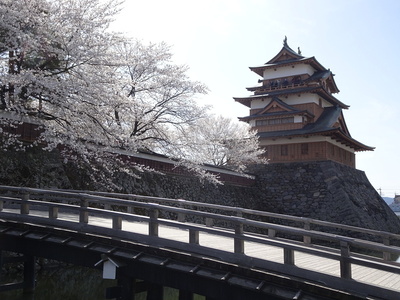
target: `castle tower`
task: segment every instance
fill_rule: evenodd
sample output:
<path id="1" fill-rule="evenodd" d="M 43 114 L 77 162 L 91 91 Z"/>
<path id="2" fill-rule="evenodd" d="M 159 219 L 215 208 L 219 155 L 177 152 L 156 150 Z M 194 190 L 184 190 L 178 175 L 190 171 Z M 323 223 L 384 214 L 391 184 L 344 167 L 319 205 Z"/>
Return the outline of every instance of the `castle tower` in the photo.
<path id="1" fill-rule="evenodd" d="M 250 70 L 262 77 L 259 81 L 257 86 L 246 89 L 254 94 L 247 97 L 234 97 L 236 101 L 250 108 L 249 116 L 239 118 L 240 120 L 248 123 L 257 130 L 260 138 L 260 145 L 266 148 L 269 161 L 273 163 L 329 160 L 355 167 L 355 152 L 373 150 L 374 148 L 365 145 L 352 138 L 347 127 L 343 114 L 343 109 L 347 109 L 349 106 L 341 102 L 333 95 L 339 92 L 334 79 L 334 74 L 323 66 L 313 57 L 305 57 L 301 55 L 300 49 L 296 52 L 288 47 L 286 36 L 282 48 L 277 55 L 262 66 L 250 67 Z"/>

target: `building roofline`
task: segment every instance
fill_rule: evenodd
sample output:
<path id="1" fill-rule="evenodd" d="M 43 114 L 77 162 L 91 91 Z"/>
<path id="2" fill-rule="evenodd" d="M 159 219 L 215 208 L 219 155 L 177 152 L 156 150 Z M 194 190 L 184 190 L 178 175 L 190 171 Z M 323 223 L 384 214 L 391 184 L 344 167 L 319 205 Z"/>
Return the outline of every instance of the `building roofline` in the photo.
<path id="1" fill-rule="evenodd" d="M 305 132 L 301 130 L 303 129 L 294 130 L 267 132 L 258 133 L 258 136 L 262 139 L 290 138 L 297 137 L 303 137 L 320 135 L 323 136 L 328 136 L 332 137 L 336 140 L 352 148 L 357 152 L 362 151 L 373 151 L 376 147 L 367 146 L 347 135 L 339 128 L 334 128 L 330 129 L 327 129 L 319 131 L 311 132 Z"/>
<path id="2" fill-rule="evenodd" d="M 304 57 L 300 59 L 284 60 L 286 61 L 279 61 L 275 63 L 269 63 L 259 66 L 253 67 L 249 67 L 250 70 L 261 76 L 263 76 L 263 72 L 267 69 L 271 69 L 284 66 L 298 64 L 309 64 L 313 66 L 317 71 L 325 71 L 327 70 L 323 65 L 319 63 L 315 57 L 314 56 L 312 57 Z"/>
<path id="3" fill-rule="evenodd" d="M 329 102 L 333 105 L 337 105 L 342 108 L 346 109 L 350 107 L 343 103 L 335 97 L 329 93 L 321 86 L 313 86 L 309 87 L 303 87 L 291 89 L 287 89 L 275 91 L 269 93 L 257 95 L 252 95 L 245 97 L 233 97 L 234 100 L 250 108 L 250 102 L 256 99 L 271 98 L 277 96 L 293 94 L 302 93 L 307 93 L 309 92 L 317 94 Z"/>

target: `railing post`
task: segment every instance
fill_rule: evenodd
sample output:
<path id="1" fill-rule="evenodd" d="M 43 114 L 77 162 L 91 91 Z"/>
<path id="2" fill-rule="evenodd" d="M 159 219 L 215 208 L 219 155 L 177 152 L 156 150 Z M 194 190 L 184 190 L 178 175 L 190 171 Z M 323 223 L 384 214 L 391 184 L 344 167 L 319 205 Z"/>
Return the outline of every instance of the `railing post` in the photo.
<path id="1" fill-rule="evenodd" d="M 21 214 L 29 214 L 29 202 L 28 204 L 29 198 L 29 193 L 26 193 L 22 195 L 21 199 L 22 199 L 20 211 Z"/>
<path id="2" fill-rule="evenodd" d="M 213 227 L 214 224 L 214 220 L 211 218 L 206 217 L 205 222 L 207 227 Z"/>
<path id="3" fill-rule="evenodd" d="M 198 246 L 199 242 L 199 232 L 198 230 L 190 229 L 189 230 L 189 243 L 192 244 L 197 244 Z"/>
<path id="4" fill-rule="evenodd" d="M 350 260 L 349 262 L 350 256 L 350 248 L 348 243 L 344 241 L 341 241 L 340 243 L 341 255 L 340 262 L 340 266 L 341 278 L 350 279 L 352 278 L 351 265 Z"/>
<path id="5" fill-rule="evenodd" d="M 238 222 L 238 223 L 235 224 L 235 229 L 234 248 L 234 252 L 238 254 L 244 254 L 244 247 L 243 232 L 244 234 L 243 224 Z"/>
<path id="6" fill-rule="evenodd" d="M 121 230 L 122 228 L 122 217 L 118 216 L 113 216 L 112 221 L 112 228 L 114 229 Z"/>
<path id="7" fill-rule="evenodd" d="M 294 250 L 286 248 L 283 248 L 284 254 L 284 264 L 289 265 L 295 265 Z"/>
<path id="8" fill-rule="evenodd" d="M 58 207 L 54 206 L 50 206 L 52 207 L 49 207 L 49 219 L 57 219 L 58 217 Z"/>
<path id="9" fill-rule="evenodd" d="M 88 224 L 89 219 L 88 216 L 88 211 L 86 210 L 88 207 L 88 199 L 86 199 L 82 197 L 81 199 L 80 206 L 81 208 L 79 218 L 79 222 L 81 223 Z"/>
<path id="10" fill-rule="evenodd" d="M 127 208 L 127 213 L 134 214 L 134 207 L 130 205 L 128 205 Z M 130 196 L 129 195 L 128 200 L 133 201 L 136 199 L 132 196 Z"/>
<path id="11" fill-rule="evenodd" d="M 311 244 L 311 237 L 309 236 L 303 236 L 303 243 L 307 244 Z M 309 221 L 306 221 L 304 224 L 304 229 L 309 231 L 311 229 L 311 225 Z"/>
<path id="12" fill-rule="evenodd" d="M 158 236 L 159 231 L 158 221 L 157 221 L 159 213 L 158 209 L 154 208 L 152 208 L 149 213 L 150 217 L 149 226 L 149 235 L 152 236 Z"/>
<path id="13" fill-rule="evenodd" d="M 270 229 L 269 227 L 268 232 L 268 237 L 271 238 L 275 238 L 276 236 L 276 230 L 274 229 Z"/>
<path id="14" fill-rule="evenodd" d="M 186 214 L 179 212 L 178 211 L 177 218 L 178 222 L 185 222 L 186 216 Z M 184 207 L 183 205 L 183 201 L 185 200 L 179 199 L 178 198 L 179 204 L 179 208 L 183 208 Z"/>
<path id="15" fill-rule="evenodd" d="M 383 237 L 383 244 L 386 246 L 390 246 L 390 240 L 389 236 L 385 235 Z M 386 261 L 390 261 L 391 259 L 391 254 L 388 252 L 383 252 L 383 259 Z"/>

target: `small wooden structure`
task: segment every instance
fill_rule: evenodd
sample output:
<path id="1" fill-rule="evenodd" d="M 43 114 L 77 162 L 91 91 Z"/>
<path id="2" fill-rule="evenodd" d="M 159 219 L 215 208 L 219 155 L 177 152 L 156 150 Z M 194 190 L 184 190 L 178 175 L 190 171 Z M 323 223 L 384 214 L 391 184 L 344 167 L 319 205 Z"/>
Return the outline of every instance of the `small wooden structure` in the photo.
<path id="1" fill-rule="evenodd" d="M 116 279 L 117 277 L 116 272 L 117 274 L 117 269 L 124 266 L 125 264 L 104 254 L 102 254 L 101 257 L 102 259 L 95 264 L 95 267 L 102 265 L 103 267 L 103 279 Z"/>

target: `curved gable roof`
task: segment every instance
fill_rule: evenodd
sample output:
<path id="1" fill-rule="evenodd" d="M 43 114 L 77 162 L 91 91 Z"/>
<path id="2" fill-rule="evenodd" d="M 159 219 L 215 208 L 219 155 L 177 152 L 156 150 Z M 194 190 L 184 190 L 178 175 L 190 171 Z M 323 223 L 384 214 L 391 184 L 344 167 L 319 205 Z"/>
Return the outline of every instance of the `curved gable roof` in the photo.
<path id="1" fill-rule="evenodd" d="M 287 104 L 281 100 L 277 97 L 272 97 L 272 99 L 270 103 L 259 113 L 262 114 L 269 110 L 270 109 L 275 105 L 275 106 L 279 106 L 282 110 L 287 111 L 299 111 L 299 110 Z"/>
<path id="2" fill-rule="evenodd" d="M 306 58 L 300 54 L 296 52 L 288 46 L 287 42 L 287 38 L 285 37 L 282 48 L 278 53 L 277 55 L 267 62 L 264 64 L 273 64 L 279 61 L 279 62 L 291 60 L 296 60 Z"/>
<path id="3" fill-rule="evenodd" d="M 306 57 L 301 54 L 300 49 L 296 52 L 288 46 L 286 36 L 285 38 L 282 49 L 271 59 L 263 65 L 254 67 L 250 67 L 250 70 L 256 73 L 261 76 L 263 76 L 263 70 L 270 68 L 275 68 L 279 66 L 282 66 L 290 64 L 297 64 L 302 63 L 311 65 L 316 71 L 326 71 L 327 69 L 318 62 L 315 57 Z"/>

